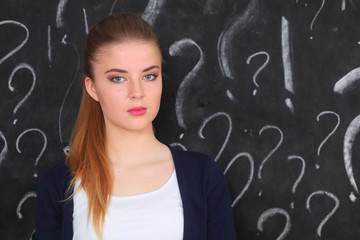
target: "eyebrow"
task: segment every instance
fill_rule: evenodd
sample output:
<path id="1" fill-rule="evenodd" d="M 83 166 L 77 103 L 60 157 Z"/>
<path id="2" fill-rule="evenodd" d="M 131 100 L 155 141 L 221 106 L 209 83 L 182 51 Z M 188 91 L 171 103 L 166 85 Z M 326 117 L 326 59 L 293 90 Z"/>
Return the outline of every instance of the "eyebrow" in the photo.
<path id="1" fill-rule="evenodd" d="M 108 70 L 104 73 L 114 72 L 125 73 L 127 73 L 127 71 L 122 69 L 114 68 Z M 155 68 L 161 68 L 157 65 L 152 65 L 154 66 L 151 66 L 143 70 L 143 72 L 146 72 Z"/>

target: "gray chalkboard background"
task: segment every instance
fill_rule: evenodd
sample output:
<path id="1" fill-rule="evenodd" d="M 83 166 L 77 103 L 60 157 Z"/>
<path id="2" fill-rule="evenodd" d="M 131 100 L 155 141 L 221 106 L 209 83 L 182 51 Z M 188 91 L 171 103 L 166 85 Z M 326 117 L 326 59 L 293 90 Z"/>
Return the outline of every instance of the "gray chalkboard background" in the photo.
<path id="1" fill-rule="evenodd" d="M 360 66 L 360 0 L 107 0 L 95 1 L 53 0 L 41 1 L 1 0 L 0 9 L 0 239 L 29 239 L 34 227 L 33 220 L 37 185 L 42 173 L 51 166 L 64 160 L 70 133 L 75 120 L 79 103 L 82 54 L 85 38 L 89 28 L 106 15 L 123 11 L 135 12 L 149 21 L 159 32 L 163 49 L 164 90 L 161 111 L 154 124 L 156 134 L 161 141 L 177 147 L 207 153 L 217 161 L 226 175 L 231 194 L 238 239 L 329 239 L 354 240 L 360 238 L 360 202 L 359 198 L 360 176 L 360 142 L 357 136 L 360 128 Z"/>

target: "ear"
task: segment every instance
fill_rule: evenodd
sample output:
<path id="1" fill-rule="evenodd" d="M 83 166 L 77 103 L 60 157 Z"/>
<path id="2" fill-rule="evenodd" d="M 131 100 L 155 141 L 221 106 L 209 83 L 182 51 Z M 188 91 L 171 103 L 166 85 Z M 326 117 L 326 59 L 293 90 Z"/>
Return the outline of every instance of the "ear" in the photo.
<path id="1" fill-rule="evenodd" d="M 96 91 L 94 83 L 89 77 L 86 77 L 85 80 L 85 86 L 86 90 L 91 97 L 96 101 L 99 101 Z"/>

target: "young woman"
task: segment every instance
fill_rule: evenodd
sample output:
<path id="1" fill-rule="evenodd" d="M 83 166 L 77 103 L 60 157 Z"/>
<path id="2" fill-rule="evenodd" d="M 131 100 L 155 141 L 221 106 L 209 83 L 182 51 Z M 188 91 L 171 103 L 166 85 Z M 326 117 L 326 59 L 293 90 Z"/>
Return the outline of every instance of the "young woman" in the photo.
<path id="1" fill-rule="evenodd" d="M 79 113 L 72 136 L 68 155 L 64 164 L 57 165 L 44 173 L 39 184 L 35 214 L 35 232 L 32 239 L 44 240 L 69 239 L 157 239 L 192 239 L 197 240 L 208 239 L 221 240 L 236 239 L 228 189 L 222 171 L 214 161 L 204 154 L 175 149 L 160 142 L 155 138 L 152 127 L 152 122 L 158 113 L 162 90 L 161 53 L 158 36 L 154 29 L 137 15 L 129 13 L 123 13 L 106 17 L 92 28 L 87 38 L 84 54 L 84 85 Z"/>

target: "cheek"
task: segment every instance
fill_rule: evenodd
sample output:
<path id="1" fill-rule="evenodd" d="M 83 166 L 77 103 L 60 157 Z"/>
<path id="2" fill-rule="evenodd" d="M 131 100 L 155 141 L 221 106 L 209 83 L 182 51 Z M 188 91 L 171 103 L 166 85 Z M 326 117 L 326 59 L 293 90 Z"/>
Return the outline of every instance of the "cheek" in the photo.
<path id="1" fill-rule="evenodd" d="M 162 89 L 161 84 L 159 88 L 158 86 L 155 90 L 154 88 L 154 92 L 153 96 L 154 100 L 158 101 L 160 104 L 162 92 Z"/>
<path id="2" fill-rule="evenodd" d="M 99 100 L 100 104 L 103 109 L 103 110 L 108 109 L 112 109 L 115 107 L 119 108 L 119 104 L 120 104 L 124 101 L 124 97 L 125 93 L 120 89 L 112 88 L 113 89 L 108 89 L 106 92 L 102 91 L 100 95 L 99 96 Z"/>

